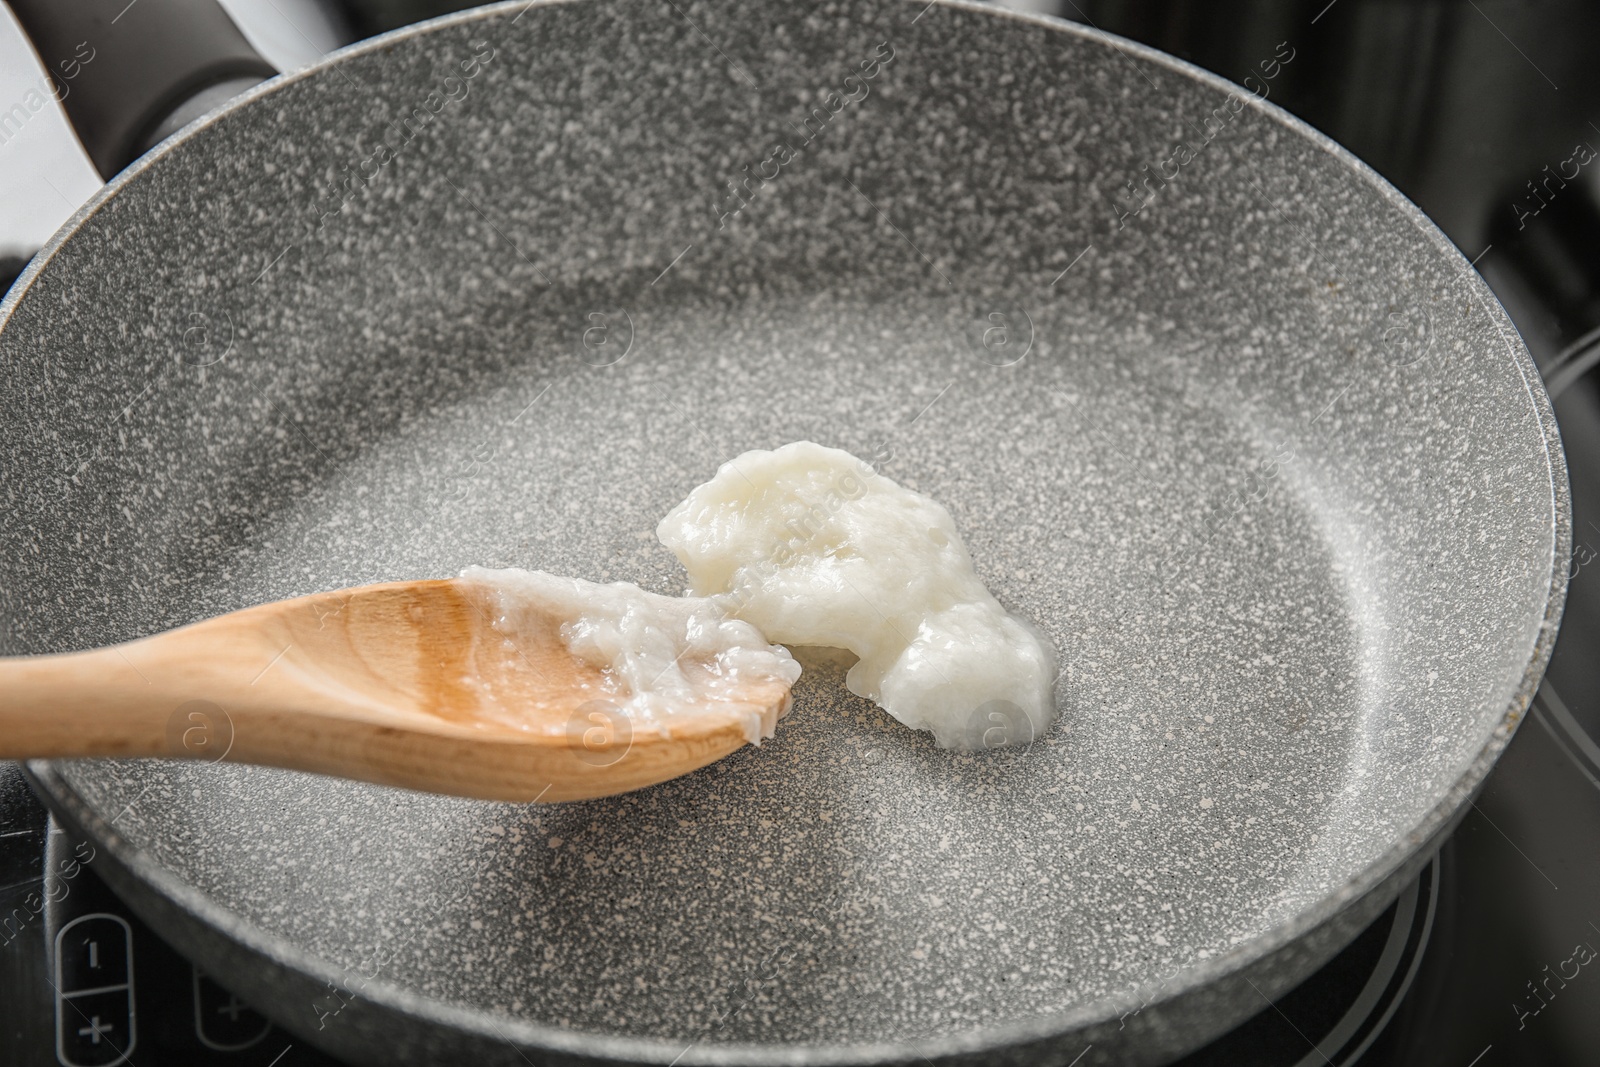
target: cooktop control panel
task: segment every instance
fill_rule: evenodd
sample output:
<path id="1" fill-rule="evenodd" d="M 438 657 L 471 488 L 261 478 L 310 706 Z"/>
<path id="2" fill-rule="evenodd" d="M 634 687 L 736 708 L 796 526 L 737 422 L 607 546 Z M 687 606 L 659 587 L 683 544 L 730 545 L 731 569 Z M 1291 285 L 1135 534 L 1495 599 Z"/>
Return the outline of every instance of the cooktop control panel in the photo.
<path id="1" fill-rule="evenodd" d="M 98 857 L 92 844 L 74 840 L 51 821 L 14 764 L 0 763 L 0 1063 L 10 1067 L 109 1067 L 156 1064 L 237 1065 L 241 1067 L 317 1067 L 336 1063 L 282 1030 L 162 941 L 109 890 L 94 869 Z"/>

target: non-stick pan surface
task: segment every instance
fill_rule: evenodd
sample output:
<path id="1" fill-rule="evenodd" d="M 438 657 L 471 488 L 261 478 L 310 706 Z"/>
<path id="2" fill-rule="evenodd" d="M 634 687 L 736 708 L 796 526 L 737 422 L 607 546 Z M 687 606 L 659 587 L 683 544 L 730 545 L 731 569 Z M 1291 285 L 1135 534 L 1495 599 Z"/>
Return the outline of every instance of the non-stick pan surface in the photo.
<path id="1" fill-rule="evenodd" d="M 518 1064 L 522 1049 L 666 1062 L 916 1060 L 1010 1049 L 1020 1061 L 1159 1060 L 1253 1012 L 1352 935 L 1456 815 L 1514 728 L 1543 666 L 1564 591 L 1568 522 L 1560 444 L 1537 374 L 1490 292 L 1433 226 L 1358 162 L 1263 101 L 1295 42 L 1264 53 L 1255 93 L 1081 27 L 949 4 L 586 1 L 491 8 L 380 39 L 251 93 L 114 181 L 39 259 L 4 309 L 7 646 L 15 654 L 116 642 L 260 601 L 384 579 L 449 575 L 469 564 L 518 565 L 678 593 L 685 577 L 651 532 L 667 508 L 737 452 L 807 438 L 847 448 L 948 505 L 995 594 L 1049 632 L 1061 656 L 1060 724 L 1029 747 L 977 756 L 942 751 L 843 690 L 841 660 L 813 654 L 777 738 L 682 780 L 611 800 L 555 806 L 498 806 L 208 761 L 34 764 L 33 771 L 67 822 L 101 842 L 106 874 L 161 931 L 303 1038 L 377 1064 L 446 1054 Z"/>

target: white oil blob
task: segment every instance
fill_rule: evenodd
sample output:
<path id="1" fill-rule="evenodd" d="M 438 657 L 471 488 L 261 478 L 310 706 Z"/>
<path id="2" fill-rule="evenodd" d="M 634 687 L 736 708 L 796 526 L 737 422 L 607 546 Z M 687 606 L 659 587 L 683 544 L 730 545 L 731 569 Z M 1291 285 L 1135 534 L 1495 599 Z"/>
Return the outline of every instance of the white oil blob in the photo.
<path id="1" fill-rule="evenodd" d="M 707 599 L 670 597 L 649 593 L 630 583 L 600 584 L 538 571 L 468 567 L 460 579 L 485 597 L 497 631 L 514 644 L 520 635 L 536 637 L 548 630 L 550 619 L 559 619 L 561 640 L 575 657 L 602 669 L 606 695 L 635 726 L 653 725 L 670 731 L 673 720 L 700 714 L 718 702 L 740 703 L 753 684 L 778 682 L 788 688 L 802 671 L 786 648 L 770 645 L 753 624 L 729 617 L 721 607 Z M 752 744 L 772 735 L 776 715 L 752 710 L 747 714 L 746 737 Z"/>
<path id="2" fill-rule="evenodd" d="M 846 648 L 860 657 L 846 677 L 849 690 L 875 701 L 903 724 L 931 732 L 943 747 L 970 750 L 1025 743 L 1046 732 L 1054 718 L 1054 651 L 1032 627 L 1009 614 L 984 587 L 947 510 L 930 498 L 900 486 L 848 452 L 801 440 L 772 451 L 752 450 L 725 464 L 661 521 L 656 534 L 687 568 L 692 596 L 711 598 L 730 615 L 754 623 L 771 641 Z"/>

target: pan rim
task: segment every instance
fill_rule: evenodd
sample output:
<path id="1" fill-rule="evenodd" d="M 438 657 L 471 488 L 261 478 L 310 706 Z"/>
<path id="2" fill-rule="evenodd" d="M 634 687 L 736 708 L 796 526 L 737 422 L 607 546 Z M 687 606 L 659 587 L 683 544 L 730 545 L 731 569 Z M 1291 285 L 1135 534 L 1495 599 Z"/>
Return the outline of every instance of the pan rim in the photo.
<path id="1" fill-rule="evenodd" d="M 725 1043 L 680 1049 L 680 1041 L 563 1029 L 415 993 L 401 983 L 375 978 L 363 985 L 361 997 L 376 1007 L 518 1047 L 599 1060 L 693 1064 L 834 1065 L 898 1061 L 912 1048 L 919 1057 L 976 1055 L 1047 1041 L 1168 1002 L 1235 975 L 1306 936 L 1379 887 L 1451 827 L 1517 731 L 1542 680 L 1557 634 L 1567 592 L 1572 530 L 1567 469 L 1552 405 L 1532 357 L 1498 299 L 1460 249 L 1424 213 L 1378 172 L 1326 135 L 1272 102 L 1249 94 L 1248 103 L 1289 133 L 1326 152 L 1350 177 L 1374 190 L 1460 270 L 1458 278 L 1489 315 L 1528 396 L 1545 452 L 1552 514 L 1551 570 L 1543 615 L 1518 685 L 1486 741 L 1436 803 L 1372 861 L 1311 905 L 1216 956 L 1191 964 L 1168 981 L 1155 981 L 1081 1003 L 1062 1011 L 939 1035 L 911 1044 L 886 1041 L 805 1045 Z M 56 810 L 107 851 L 115 864 L 205 925 L 248 951 L 316 982 L 338 983 L 348 977 L 330 962 L 248 921 L 173 874 L 123 837 L 64 779 L 55 760 L 28 761 L 28 777 Z M 228 114 L 301 79 L 320 76 L 336 64 L 448 26 L 495 21 L 520 8 L 512 22 L 530 10 L 591 0 L 503 0 L 399 28 L 336 50 L 307 66 L 269 79 L 201 116 L 112 178 L 71 216 L 29 263 L 0 304 L 0 332 L 48 263 L 90 218 L 149 167 Z M 929 0 L 926 4 L 1028 24 L 1125 53 L 1223 93 L 1240 92 L 1237 83 L 1167 53 L 1105 31 L 1045 15 L 999 8 L 973 0 Z M 900 0 L 907 6 L 921 6 L 926 0 Z"/>

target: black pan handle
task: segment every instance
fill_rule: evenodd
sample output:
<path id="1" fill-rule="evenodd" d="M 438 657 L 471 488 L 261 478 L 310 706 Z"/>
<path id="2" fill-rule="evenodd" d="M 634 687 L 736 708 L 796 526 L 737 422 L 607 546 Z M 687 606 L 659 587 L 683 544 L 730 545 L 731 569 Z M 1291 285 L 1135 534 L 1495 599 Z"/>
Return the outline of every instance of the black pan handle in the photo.
<path id="1" fill-rule="evenodd" d="M 95 168 L 108 179 L 177 128 L 234 94 L 278 73 L 256 52 L 216 0 L 11 0 L 9 4 L 50 74 L 56 94 Z"/>

